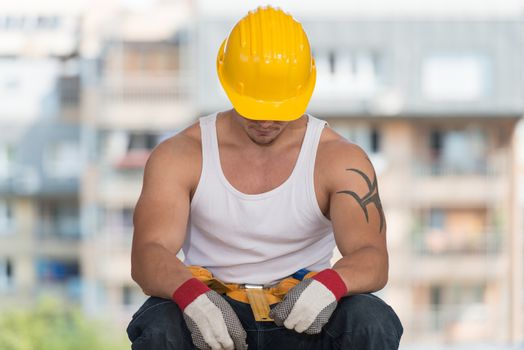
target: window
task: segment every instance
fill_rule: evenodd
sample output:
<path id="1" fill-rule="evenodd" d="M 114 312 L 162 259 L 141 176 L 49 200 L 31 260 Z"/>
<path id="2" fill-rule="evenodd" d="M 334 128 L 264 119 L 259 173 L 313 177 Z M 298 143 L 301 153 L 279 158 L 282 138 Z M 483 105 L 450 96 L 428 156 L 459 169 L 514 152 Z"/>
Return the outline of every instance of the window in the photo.
<path id="1" fill-rule="evenodd" d="M 134 209 L 132 208 L 123 208 L 122 211 L 122 220 L 124 229 L 132 229 L 133 227 L 133 217 Z"/>
<path id="2" fill-rule="evenodd" d="M 430 131 L 429 136 L 430 158 L 432 169 L 432 173 L 436 175 L 441 175 L 449 173 L 468 174 L 475 173 L 482 174 L 487 171 L 487 161 L 486 157 L 487 149 L 487 135 L 484 129 L 471 125 L 460 129 L 442 130 L 435 129 Z"/>
<path id="3" fill-rule="evenodd" d="M 129 306 L 133 308 L 133 309 L 137 307 L 135 306 L 143 303 L 145 298 L 146 298 L 143 293 L 139 288 L 129 285 L 126 285 L 122 286 L 122 304 L 125 306 Z"/>
<path id="4" fill-rule="evenodd" d="M 335 63 L 336 65 L 336 59 L 335 54 L 332 50 L 331 52 L 329 52 L 329 69 L 331 74 L 335 74 L 336 68 Z"/>
<path id="5" fill-rule="evenodd" d="M 359 125 L 353 125 L 348 127 L 344 126 L 334 126 L 334 129 L 343 136 L 349 140 L 355 143 L 361 147 L 369 154 L 380 153 L 381 149 L 382 137 L 380 129 L 376 127 L 371 127 L 368 125 L 363 124 Z"/>
<path id="6" fill-rule="evenodd" d="M 3 291 L 7 290 L 12 287 L 14 280 L 13 271 L 13 267 L 11 259 L 7 258 L 0 258 L 0 291 Z"/>
<path id="7" fill-rule="evenodd" d="M 103 219 L 101 221 L 105 224 L 105 228 L 110 232 L 123 232 L 125 233 L 132 232 L 133 224 L 133 218 L 134 208 L 128 207 L 121 208 L 105 208 L 104 212 L 102 215 Z"/>
<path id="8" fill-rule="evenodd" d="M 454 283 L 439 285 L 431 285 L 429 290 L 430 294 L 430 303 L 433 305 L 439 305 L 443 304 L 450 305 L 457 305 L 466 304 L 483 303 L 485 298 L 485 293 L 486 287 L 485 283 L 462 283 Z"/>
<path id="9" fill-rule="evenodd" d="M 437 229 L 441 230 L 444 229 L 445 225 L 445 214 L 443 209 L 439 208 L 431 208 L 429 214 L 429 227 L 432 229 Z"/>
<path id="10" fill-rule="evenodd" d="M 72 178 L 77 177 L 80 175 L 82 164 L 82 160 L 80 148 L 78 142 L 74 141 L 58 141 L 46 146 L 44 153 L 44 167 L 45 171 L 50 177 L 63 178 Z"/>
<path id="11" fill-rule="evenodd" d="M 149 133 L 143 133 L 141 134 L 131 134 L 129 139 L 128 150 L 140 149 L 141 150 L 146 149 L 151 150 L 157 145 L 158 135 Z"/>
<path id="12" fill-rule="evenodd" d="M 371 138 L 371 152 L 374 153 L 379 153 L 381 149 L 381 134 L 380 134 L 378 129 L 377 128 L 373 128 L 371 131 L 370 140 Z"/>
<path id="13" fill-rule="evenodd" d="M 486 288 L 485 283 L 451 283 L 447 284 L 430 285 L 428 291 L 431 326 L 432 330 L 441 331 L 452 326 L 458 326 L 472 324 L 481 324 L 486 322 L 488 318 L 487 309 L 484 304 L 484 296 Z"/>
<path id="14" fill-rule="evenodd" d="M 6 199 L 0 199 L 0 235 L 12 233 L 14 230 L 13 228 L 14 224 L 13 213 L 12 202 Z"/>
<path id="15" fill-rule="evenodd" d="M 440 158 L 442 147 L 442 132 L 439 130 L 431 130 L 430 135 L 430 150 L 432 159 L 435 159 Z"/>
<path id="16" fill-rule="evenodd" d="M 38 16 L 36 20 L 37 27 L 43 29 L 54 29 L 60 26 L 60 18 L 57 16 Z"/>
<path id="17" fill-rule="evenodd" d="M 315 57 L 317 69 L 317 81 L 316 94 L 324 95 L 327 98 L 334 98 L 364 99 L 372 97 L 380 86 L 382 80 L 381 61 L 381 54 L 370 50 L 361 49 L 351 50 L 329 50 L 319 51 Z"/>
<path id="18" fill-rule="evenodd" d="M 122 287 L 122 303 L 127 306 L 127 305 L 131 305 L 132 301 L 132 294 L 131 296 L 132 291 L 130 286 L 126 285 Z"/>
<path id="19" fill-rule="evenodd" d="M 424 97 L 430 100 L 439 101 L 473 101 L 488 96 L 492 88 L 491 73 L 491 66 L 488 57 L 482 54 L 468 53 L 451 53 L 447 54 L 435 54 L 426 58 L 422 64 L 421 84 Z"/>
<path id="20" fill-rule="evenodd" d="M 80 269 L 78 261 L 74 260 L 65 260 L 50 258 L 41 258 L 37 260 L 36 267 L 37 275 L 39 282 L 64 282 L 73 279 L 79 278 L 80 274 Z"/>
<path id="21" fill-rule="evenodd" d="M 434 285 L 430 287 L 430 304 L 436 306 L 443 304 L 442 303 L 442 288 L 443 287 Z"/>
<path id="22" fill-rule="evenodd" d="M 78 239 L 80 236 L 80 232 L 79 211 L 78 204 L 74 202 L 61 202 L 51 201 L 49 202 L 44 202 L 40 204 L 40 219 L 41 223 L 37 228 L 38 235 L 42 236 Z"/>

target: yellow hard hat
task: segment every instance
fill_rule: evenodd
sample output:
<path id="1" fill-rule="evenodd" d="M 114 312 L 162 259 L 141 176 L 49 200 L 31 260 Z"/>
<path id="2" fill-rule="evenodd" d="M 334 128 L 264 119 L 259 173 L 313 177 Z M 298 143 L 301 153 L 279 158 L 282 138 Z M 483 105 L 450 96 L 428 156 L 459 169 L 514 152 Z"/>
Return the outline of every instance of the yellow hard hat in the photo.
<path id="1" fill-rule="evenodd" d="M 217 57 L 217 71 L 221 84 L 237 112 L 244 117 L 255 120 L 292 121 L 303 115 L 310 99 L 316 82 L 316 69 L 309 42 L 301 24 L 290 15 L 277 8 L 267 6 L 251 11 L 237 23 L 220 47 Z"/>

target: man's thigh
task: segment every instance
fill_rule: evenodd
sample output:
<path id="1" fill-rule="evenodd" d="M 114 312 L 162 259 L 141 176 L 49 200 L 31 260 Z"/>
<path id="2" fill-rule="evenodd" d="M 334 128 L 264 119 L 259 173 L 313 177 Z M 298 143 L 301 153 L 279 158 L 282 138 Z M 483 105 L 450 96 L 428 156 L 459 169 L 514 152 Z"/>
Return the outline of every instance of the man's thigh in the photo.
<path id="1" fill-rule="evenodd" d="M 296 332 L 277 325 L 272 322 L 255 322 L 249 305 L 225 297 L 239 317 L 248 335 L 248 341 L 249 349 L 258 350 L 303 349 L 318 349 L 391 350 L 398 349 L 400 338 L 403 332 L 401 323 L 393 309 L 378 297 L 372 294 L 360 294 L 342 298 L 327 324 L 323 328 L 321 334 L 313 335 Z"/>
<path id="2" fill-rule="evenodd" d="M 272 322 L 256 322 L 254 318 L 249 304 L 242 303 L 225 296 L 225 298 L 238 316 L 248 336 L 247 342 L 250 350 L 272 349 L 270 350 L 290 349 L 380 349 L 384 350 L 397 349 L 403 330 L 400 321 L 392 308 L 379 298 L 371 294 L 360 294 L 342 298 L 332 316 L 319 335 L 310 335 L 293 331 L 277 325 Z M 150 297 L 134 315 L 127 329 L 128 336 L 132 343 L 132 349 L 136 350 L 149 349 L 194 349 L 189 331 L 184 321 L 182 313 L 176 304 L 170 300 L 154 297 Z"/>
<path id="3" fill-rule="evenodd" d="M 325 337 L 323 343 L 329 342 L 336 346 L 333 348 L 370 349 L 398 349 L 400 340 L 403 333 L 403 328 L 400 320 L 393 309 L 380 298 L 372 294 L 359 294 L 342 298 L 327 324 L 324 327 L 322 333 Z"/>

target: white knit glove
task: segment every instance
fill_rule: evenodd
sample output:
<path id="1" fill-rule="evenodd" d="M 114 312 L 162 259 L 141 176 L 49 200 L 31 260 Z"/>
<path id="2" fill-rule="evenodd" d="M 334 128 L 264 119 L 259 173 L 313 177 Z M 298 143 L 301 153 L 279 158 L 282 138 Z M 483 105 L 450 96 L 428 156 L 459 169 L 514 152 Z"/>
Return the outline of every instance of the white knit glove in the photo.
<path id="1" fill-rule="evenodd" d="M 172 298 L 182 310 L 184 319 L 189 330 L 194 344 L 198 349 L 225 350 L 242 350 L 247 349 L 246 339 L 247 335 L 241 324 L 237 316 L 229 304 L 216 292 L 210 289 L 203 283 L 195 278 L 192 278 L 185 282 L 173 293 Z"/>
<path id="2" fill-rule="evenodd" d="M 336 307 L 339 299 L 347 293 L 347 288 L 344 282 L 338 273 L 331 269 L 325 269 L 312 277 L 305 279 L 290 290 L 286 295 L 281 303 L 271 310 L 270 317 L 273 318 L 275 323 L 280 326 L 284 325 L 286 328 L 294 330 L 299 333 L 316 334 L 320 333 L 322 328 L 328 321 Z"/>

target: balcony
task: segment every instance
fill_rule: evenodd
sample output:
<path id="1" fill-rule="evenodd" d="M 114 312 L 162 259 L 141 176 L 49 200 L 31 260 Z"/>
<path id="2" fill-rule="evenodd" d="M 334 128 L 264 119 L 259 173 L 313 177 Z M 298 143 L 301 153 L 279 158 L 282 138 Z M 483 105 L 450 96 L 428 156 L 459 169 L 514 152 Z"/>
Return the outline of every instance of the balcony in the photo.
<path id="1" fill-rule="evenodd" d="M 80 76 L 61 76 L 58 80 L 57 84 L 59 100 L 60 104 L 60 112 L 62 120 L 75 121 L 80 121 L 81 86 Z"/>
<path id="2" fill-rule="evenodd" d="M 499 154 L 488 159 L 482 159 L 472 160 L 466 155 L 464 155 L 464 161 L 460 162 L 441 159 L 429 160 L 425 161 L 421 160 L 413 164 L 413 175 L 416 177 L 423 177 L 462 176 L 482 176 L 493 177 L 506 175 L 508 171 L 506 167 L 508 164 L 505 154 Z"/>
<path id="3" fill-rule="evenodd" d="M 58 88 L 61 105 L 63 107 L 78 107 L 80 100 L 81 95 L 80 93 L 81 85 L 79 76 L 61 76 L 58 80 Z"/>
<path id="4" fill-rule="evenodd" d="M 64 258 L 74 258 L 79 254 L 81 243 L 81 232 L 79 219 L 76 217 L 65 217 L 53 220 L 52 218 L 45 216 L 36 223 L 33 233 L 34 235 L 34 245 L 38 252 L 45 255 L 58 256 Z"/>
<path id="5" fill-rule="evenodd" d="M 66 302 L 73 304 L 77 304 L 81 302 L 84 287 L 82 281 L 79 277 L 74 277 L 68 279 L 64 281 L 57 281 L 53 282 L 45 281 L 39 281 L 38 289 L 34 289 L 34 295 L 41 297 L 44 296 L 51 296 L 60 300 Z"/>
<path id="6" fill-rule="evenodd" d="M 454 342 L 469 341 L 480 341 L 494 338 L 492 333 L 497 328 L 489 321 L 497 318 L 489 314 L 489 309 L 487 305 L 480 303 L 471 303 L 469 304 L 456 304 L 434 305 L 413 312 L 412 317 L 409 321 L 409 329 L 412 334 L 410 337 L 424 341 L 432 340 L 442 342 L 450 341 Z"/>
<path id="7" fill-rule="evenodd" d="M 65 217 L 57 220 L 44 219 L 40 221 L 35 230 L 35 236 L 42 240 L 48 239 L 67 240 L 76 240 L 80 239 L 81 235 L 80 227 L 80 223 L 78 218 L 69 218 Z"/>
<path id="8" fill-rule="evenodd" d="M 138 169 L 142 170 L 145 166 L 148 159 L 152 151 L 148 149 L 136 149 L 129 151 L 125 154 L 114 161 L 112 165 L 115 169 L 122 170 L 129 170 Z"/>
<path id="9" fill-rule="evenodd" d="M 129 272 L 131 268 L 130 261 L 131 248 L 133 229 L 131 228 L 109 224 L 101 228 L 95 236 L 89 238 L 87 243 L 83 248 L 84 252 L 89 258 L 90 264 L 96 274 L 97 278 L 111 285 L 124 283 L 128 284 L 132 281 Z"/>
<path id="10" fill-rule="evenodd" d="M 430 283 L 437 280 L 467 280 L 474 281 L 497 280 L 503 277 L 507 270 L 507 257 L 505 253 L 505 241 L 502 232 L 488 230 L 483 232 L 465 232 L 461 235 L 444 231 L 436 231 L 428 228 L 412 232 L 407 250 L 403 256 L 406 266 L 410 267 L 397 277 L 409 281 L 416 280 L 421 283 Z"/>
<path id="11" fill-rule="evenodd" d="M 125 205 L 130 206 L 136 204 L 136 200 L 140 195 L 142 185 L 142 181 L 144 169 L 141 167 L 132 167 L 116 169 L 111 166 L 106 165 L 99 168 L 99 182 L 97 183 L 98 199 L 109 205 L 113 204 L 118 206 Z"/>
<path id="12" fill-rule="evenodd" d="M 477 204 L 482 205 L 499 201 L 507 196 L 509 183 L 508 178 L 510 170 L 508 166 L 507 158 L 505 154 L 476 162 L 469 162 L 465 160 L 463 164 L 451 163 L 439 160 L 433 161 L 420 161 L 412 164 L 412 190 L 409 195 L 414 203 L 419 205 L 432 204 L 441 204 L 468 205 Z"/>
<path id="13" fill-rule="evenodd" d="M 411 238 L 411 250 L 414 254 L 426 256 L 475 255 L 496 255 L 501 253 L 503 240 L 501 232 L 465 232 L 460 235 L 451 233 L 435 229 L 427 228 L 423 230 L 413 232 Z"/>
<path id="14" fill-rule="evenodd" d="M 80 266 L 77 253 L 75 257 L 67 258 L 45 257 L 41 256 L 35 260 L 35 269 L 38 288 L 33 291 L 38 295 L 53 295 L 61 299 L 78 302 L 81 298 L 82 288 L 82 282 L 80 274 Z"/>
<path id="15" fill-rule="evenodd" d="M 144 73 L 128 72 L 111 72 L 103 76 L 99 92 L 99 101 L 100 109 L 98 122 L 99 126 L 142 128 L 173 128 L 188 122 L 194 118 L 192 104 L 192 81 L 196 78 L 188 72 L 167 71 L 167 72 Z"/>

